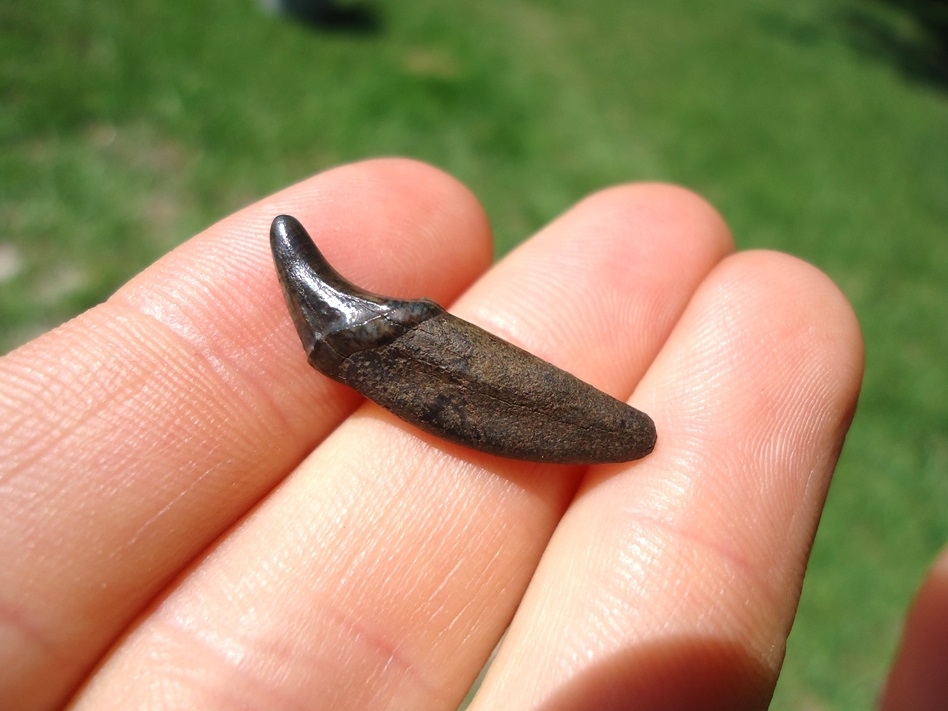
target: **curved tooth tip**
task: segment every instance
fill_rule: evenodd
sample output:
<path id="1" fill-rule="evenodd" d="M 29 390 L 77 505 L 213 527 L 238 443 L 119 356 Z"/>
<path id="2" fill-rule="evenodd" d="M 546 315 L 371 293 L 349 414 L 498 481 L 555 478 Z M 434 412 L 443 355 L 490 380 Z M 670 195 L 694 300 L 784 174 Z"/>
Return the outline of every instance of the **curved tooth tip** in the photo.
<path id="1" fill-rule="evenodd" d="M 284 214 L 274 218 L 271 224 L 270 232 L 271 242 L 274 244 L 289 245 L 297 243 L 303 238 L 309 238 L 303 225 L 295 218 Z"/>

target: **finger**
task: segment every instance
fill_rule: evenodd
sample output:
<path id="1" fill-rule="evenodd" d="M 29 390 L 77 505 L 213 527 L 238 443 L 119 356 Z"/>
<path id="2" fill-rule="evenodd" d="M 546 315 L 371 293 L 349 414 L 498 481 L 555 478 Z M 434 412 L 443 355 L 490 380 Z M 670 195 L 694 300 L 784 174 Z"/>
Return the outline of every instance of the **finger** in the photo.
<path id="1" fill-rule="evenodd" d="M 490 239 L 484 216 L 472 196 L 452 179 L 428 167 L 405 161 L 379 161 L 339 168 L 288 189 L 213 226 L 129 283 L 106 303 L 4 358 L 0 366 L 0 591 L 0 698 L 21 709 L 49 707 L 70 690 L 121 630 L 168 580 L 253 505 L 360 402 L 353 393 L 333 385 L 310 370 L 282 301 L 268 247 L 268 223 L 279 212 L 293 212 L 309 225 L 338 267 L 358 282 L 385 291 L 450 299 L 490 261 Z"/>
<path id="2" fill-rule="evenodd" d="M 348 420 L 231 536 L 187 577 L 122 645 L 83 695 L 79 708 L 107 706 L 121 688 L 123 701 L 134 705 L 148 698 L 173 698 L 188 707 L 222 706 L 234 701 L 276 709 L 302 706 L 337 709 L 394 708 L 428 709 L 455 708 L 510 619 L 545 544 L 574 490 L 582 469 L 505 461 L 436 441 L 370 405 Z M 730 247 L 729 235 L 718 217 L 705 204 L 684 191 L 657 185 L 611 190 L 583 202 L 497 266 L 456 304 L 453 310 L 624 398 L 672 327 L 696 285 Z"/>
<path id="3" fill-rule="evenodd" d="M 941 553 L 929 570 L 908 614 L 901 644 L 890 672 L 880 707 L 881 711 L 896 711 L 937 708 L 948 699 L 948 548 Z"/>
<path id="4" fill-rule="evenodd" d="M 638 466 L 602 468 L 588 478 L 555 534 L 473 708 L 607 709 L 636 708 L 752 709 L 766 707 L 778 672 L 799 593 L 809 548 L 835 462 L 853 411 L 863 368 L 859 328 L 845 299 L 820 272 L 794 259 L 773 253 L 743 253 L 725 260 L 704 282 L 635 394 L 633 402 L 654 416 L 660 436 L 655 451 Z"/>

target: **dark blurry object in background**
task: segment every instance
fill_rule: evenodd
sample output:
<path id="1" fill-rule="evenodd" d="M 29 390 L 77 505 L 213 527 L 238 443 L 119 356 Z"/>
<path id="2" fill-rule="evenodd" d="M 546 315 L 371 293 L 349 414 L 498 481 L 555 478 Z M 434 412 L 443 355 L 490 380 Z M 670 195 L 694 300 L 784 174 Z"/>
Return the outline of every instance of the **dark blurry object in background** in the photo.
<path id="1" fill-rule="evenodd" d="M 948 50 L 948 4 L 943 0 L 888 0 L 889 3 L 906 11 L 913 15 L 924 28 L 931 34 L 933 39 L 943 51 Z"/>
<path id="2" fill-rule="evenodd" d="M 857 47 L 868 54 L 888 60 L 910 77 L 942 86 L 948 86 L 948 1 L 944 0 L 872 0 L 867 0 L 861 4 L 853 5 L 843 13 L 853 40 Z M 899 17 L 879 12 L 880 8 L 891 7 Z"/>
<path id="3" fill-rule="evenodd" d="M 335 0 L 260 0 L 260 4 L 269 12 L 283 14 L 311 25 L 329 29 L 370 32 L 378 29 L 379 22 L 376 11 L 368 5 L 359 3 L 340 3 Z"/>

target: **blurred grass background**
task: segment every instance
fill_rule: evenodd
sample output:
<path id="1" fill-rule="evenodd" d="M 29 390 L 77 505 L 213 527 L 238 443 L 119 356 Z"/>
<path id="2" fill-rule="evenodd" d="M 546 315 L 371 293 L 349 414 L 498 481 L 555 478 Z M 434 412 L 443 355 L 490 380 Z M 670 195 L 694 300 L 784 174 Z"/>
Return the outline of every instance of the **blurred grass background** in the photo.
<path id="1" fill-rule="evenodd" d="M 741 248 L 764 247 L 789 251 L 827 270 L 853 301 L 865 330 L 869 360 L 864 392 L 816 542 L 774 709 L 861 709 L 871 707 L 898 638 L 902 615 L 928 562 L 948 536 L 948 78 L 937 3 L 848 0 L 631 1 L 627 0 L 479 0 L 447 6 L 433 0 L 406 0 L 369 7 L 364 26 L 318 30 L 262 13 L 253 0 L 126 0 L 121 3 L 0 0 L 0 353 L 106 298 L 123 281 L 181 241 L 227 213 L 307 175 L 346 160 L 399 153 L 429 161 L 458 176 L 480 196 L 493 220 L 499 255 L 587 193 L 613 183 L 639 179 L 677 181 L 706 195 L 729 220 Z"/>

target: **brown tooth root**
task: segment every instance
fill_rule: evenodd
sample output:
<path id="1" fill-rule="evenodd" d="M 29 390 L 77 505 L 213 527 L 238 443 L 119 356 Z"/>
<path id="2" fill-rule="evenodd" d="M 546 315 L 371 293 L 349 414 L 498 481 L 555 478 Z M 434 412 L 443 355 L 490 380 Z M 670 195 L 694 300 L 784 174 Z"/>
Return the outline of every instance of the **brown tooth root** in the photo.
<path id="1" fill-rule="evenodd" d="M 300 223 L 293 217 L 282 215 L 273 220 L 270 235 L 273 256 L 287 305 L 311 365 L 323 374 L 342 382 L 416 427 L 454 443 L 499 456 L 538 462 L 587 464 L 628 461 L 648 455 L 654 447 L 657 432 L 650 417 L 518 347 L 452 315 L 430 300 L 399 300 L 376 295 L 349 283 L 328 264 Z"/>

